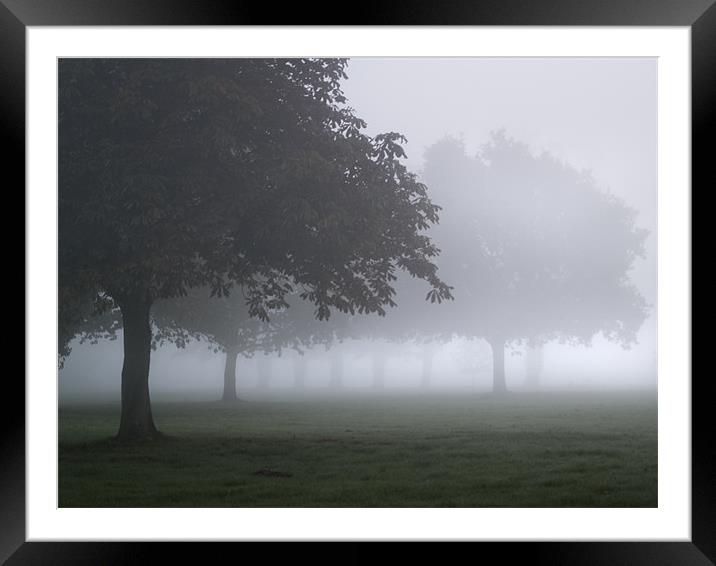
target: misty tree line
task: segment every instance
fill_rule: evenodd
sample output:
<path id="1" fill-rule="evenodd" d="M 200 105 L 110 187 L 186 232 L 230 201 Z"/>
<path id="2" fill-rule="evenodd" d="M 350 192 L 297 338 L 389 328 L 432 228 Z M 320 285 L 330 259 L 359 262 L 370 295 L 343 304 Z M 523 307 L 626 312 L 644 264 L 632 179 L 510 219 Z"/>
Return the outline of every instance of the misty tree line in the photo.
<path id="1" fill-rule="evenodd" d="M 167 342 L 183 346 L 190 340 L 203 340 L 226 357 L 223 398 L 236 399 L 236 357 L 369 338 L 381 343 L 415 341 L 424 344 L 425 364 L 429 371 L 430 344 L 459 337 L 487 339 L 492 348 L 495 392 L 505 391 L 504 350 L 520 342 L 536 347 L 551 339 L 588 344 L 598 332 L 626 346 L 634 342 L 648 308 L 627 274 L 636 258 L 644 254 L 645 231 L 635 227 L 635 211 L 613 196 L 598 190 L 593 179 L 546 154 L 534 156 L 527 146 L 498 131 L 476 156 L 468 156 L 462 141 L 446 137 L 428 149 L 421 178 L 404 166 L 403 136 L 394 131 L 370 137 L 341 91 L 347 59 L 234 59 L 230 60 L 64 59 L 59 62 L 59 356 L 62 364 L 74 338 L 97 340 L 123 330 L 124 358 L 121 379 L 120 439 L 150 438 L 158 434 L 151 415 L 149 371 L 152 348 Z M 387 351 L 375 357 L 374 375 L 383 376 Z M 336 357 L 331 376 L 339 382 L 342 362 Z"/>

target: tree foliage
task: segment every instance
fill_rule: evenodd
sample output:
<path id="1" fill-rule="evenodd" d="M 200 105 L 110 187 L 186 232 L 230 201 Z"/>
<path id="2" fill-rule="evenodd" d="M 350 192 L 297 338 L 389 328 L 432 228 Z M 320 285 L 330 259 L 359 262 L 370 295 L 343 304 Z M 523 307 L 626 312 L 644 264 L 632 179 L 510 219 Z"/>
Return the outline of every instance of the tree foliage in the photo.
<path id="1" fill-rule="evenodd" d="M 598 332 L 626 347 L 632 345 L 649 309 L 644 299 L 630 280 L 630 271 L 636 259 L 644 256 L 644 241 L 648 232 L 636 226 L 636 211 L 614 195 L 600 190 L 590 172 L 578 171 L 545 152 L 535 156 L 527 145 L 510 138 L 503 132 L 496 132 L 475 157 L 467 156 L 463 141 L 448 137 L 427 150 L 423 180 L 431 187 L 431 196 L 443 205 L 442 222 L 430 234 L 442 250 L 439 262 L 441 270 L 454 286 L 455 302 L 441 313 L 442 324 L 452 326 L 458 334 L 469 337 L 494 338 L 508 344 L 524 340 L 536 343 L 552 339 L 588 344 Z"/>
<path id="2" fill-rule="evenodd" d="M 95 344 L 102 339 L 112 340 L 116 339 L 117 332 L 121 327 L 121 315 L 111 299 L 105 295 L 71 286 L 59 284 L 58 301 L 58 364 L 61 369 L 72 350 L 71 344 L 74 339 L 78 339 L 81 344 L 87 342 Z"/>
<path id="3" fill-rule="evenodd" d="M 361 132 L 365 125 L 346 104 L 339 83 L 345 76 L 345 59 L 234 59 L 228 60 L 64 59 L 60 61 L 59 137 L 60 189 L 59 198 L 60 270 L 68 284 L 106 293 L 116 300 L 136 294 L 153 299 L 183 295 L 191 287 L 208 285 L 216 295 L 226 296 L 235 285 L 243 288 L 250 315 L 266 320 L 270 310 L 286 306 L 285 297 L 294 292 L 315 304 L 318 318 L 328 318 L 332 309 L 348 313 L 382 312 L 392 304 L 394 271 L 401 268 L 429 282 L 437 299 L 449 298 L 449 288 L 438 278 L 433 261 L 437 249 L 421 231 L 437 220 L 438 208 L 429 201 L 426 188 L 401 162 L 403 137 L 393 132 L 370 137 Z"/>

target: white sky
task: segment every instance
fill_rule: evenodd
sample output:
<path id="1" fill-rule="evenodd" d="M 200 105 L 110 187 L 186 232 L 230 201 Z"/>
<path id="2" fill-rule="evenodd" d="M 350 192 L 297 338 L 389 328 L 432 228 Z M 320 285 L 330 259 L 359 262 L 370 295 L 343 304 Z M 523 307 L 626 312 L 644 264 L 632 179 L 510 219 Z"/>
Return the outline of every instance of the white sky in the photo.
<path id="1" fill-rule="evenodd" d="M 657 216 L 657 58 L 615 57 L 586 58 L 582 57 L 522 58 L 495 57 L 475 58 L 354 58 L 350 60 L 343 89 L 356 114 L 367 121 L 370 135 L 385 131 L 397 131 L 406 135 L 408 164 L 417 173 L 422 167 L 424 150 L 446 135 L 462 137 L 470 153 L 475 153 L 493 130 L 504 128 L 508 135 L 527 143 L 535 151 L 546 150 L 577 168 L 590 170 L 600 187 L 617 195 L 639 211 L 636 223 L 651 232 L 646 242 L 646 260 L 637 260 L 631 277 L 654 310 L 639 334 L 639 346 L 626 352 L 616 345 L 597 341 L 589 352 L 555 346 L 554 354 L 562 362 L 575 355 L 581 363 L 601 365 L 605 358 L 622 366 L 636 360 L 649 367 L 656 353 Z"/>
<path id="2" fill-rule="evenodd" d="M 421 170 L 424 150 L 445 135 L 462 136 L 472 154 L 487 139 L 490 131 L 505 128 L 509 135 L 527 143 L 535 150 L 546 150 L 577 168 L 591 170 L 599 186 L 614 193 L 639 210 L 638 224 L 654 233 L 647 241 L 648 260 L 640 263 L 632 276 L 648 301 L 656 303 L 657 88 L 657 66 L 655 58 L 354 58 L 349 61 L 344 91 L 356 114 L 367 121 L 369 134 L 395 130 L 407 136 L 408 163 L 415 172 Z"/>

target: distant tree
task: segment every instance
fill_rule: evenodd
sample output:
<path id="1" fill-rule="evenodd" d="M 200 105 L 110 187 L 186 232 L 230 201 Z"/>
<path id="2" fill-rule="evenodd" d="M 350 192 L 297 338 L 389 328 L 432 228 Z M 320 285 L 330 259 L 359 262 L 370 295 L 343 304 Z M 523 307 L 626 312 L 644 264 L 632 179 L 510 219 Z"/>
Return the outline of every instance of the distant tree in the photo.
<path id="1" fill-rule="evenodd" d="M 204 341 L 213 352 L 225 354 L 225 363 L 222 401 L 234 401 L 238 399 L 236 389 L 236 369 L 238 356 L 251 357 L 258 352 L 267 353 L 280 350 L 285 347 L 294 345 L 298 339 L 281 319 L 281 315 L 272 314 L 271 321 L 264 321 L 250 316 L 248 308 L 241 293 L 234 293 L 229 296 L 211 296 L 211 288 L 203 287 L 189 290 L 186 296 L 158 300 L 154 304 L 151 317 L 156 329 L 154 333 L 155 346 L 168 342 L 182 348 L 191 340 Z"/>
<path id="2" fill-rule="evenodd" d="M 599 190 L 590 173 L 577 171 L 546 153 L 534 156 L 527 145 L 496 132 L 475 158 L 467 157 L 463 141 L 448 138 L 427 149 L 423 179 L 430 186 L 431 196 L 442 206 L 441 223 L 429 233 L 442 252 L 439 262 L 441 272 L 454 286 L 455 302 L 436 313 L 434 324 L 452 328 L 461 336 L 486 339 L 492 347 L 494 392 L 505 391 L 504 348 L 524 341 L 536 346 L 549 339 L 588 344 L 598 332 L 627 348 L 636 341 L 636 334 L 647 314 L 647 304 L 628 277 L 636 257 L 644 256 L 644 241 L 648 232 L 635 226 L 636 211 L 612 194 Z"/>
<path id="3" fill-rule="evenodd" d="M 368 341 L 363 343 L 371 358 L 373 387 L 381 389 L 386 385 L 385 369 L 389 360 L 399 347 L 411 343 L 416 345 L 421 351 L 422 368 L 421 383 L 425 388 L 430 385 L 432 374 L 432 362 L 435 351 L 435 342 L 444 342 L 451 339 L 454 331 L 446 325 L 435 323 L 446 313 L 439 313 L 443 306 L 436 301 L 426 300 L 425 288 L 407 274 L 399 274 L 395 283 L 396 293 L 395 306 L 382 317 L 374 316 L 353 317 L 348 323 L 343 331 L 343 335 L 357 340 Z"/>
<path id="4" fill-rule="evenodd" d="M 256 353 L 281 353 L 284 348 L 293 349 L 298 353 L 297 368 L 299 381 L 305 374 L 305 359 L 302 355 L 305 349 L 318 344 L 328 345 L 333 342 L 345 316 L 340 313 L 335 314 L 328 320 L 318 320 L 314 315 L 312 304 L 295 295 L 284 297 L 288 306 L 270 313 L 270 320 L 262 320 L 251 316 L 244 296 L 239 292 L 221 297 L 212 296 L 211 289 L 205 287 L 190 290 L 186 296 L 160 300 L 156 302 L 152 310 L 152 320 L 157 329 L 154 335 L 155 344 L 173 343 L 182 348 L 190 340 L 204 341 L 216 354 L 220 352 L 225 355 L 224 381 L 222 399 L 228 402 L 237 400 L 236 383 L 236 369 L 238 356 L 249 358 Z"/>
<path id="5" fill-rule="evenodd" d="M 335 313 L 327 320 L 319 320 L 315 317 L 311 303 L 300 300 L 296 295 L 288 298 L 289 307 L 282 315 L 290 335 L 294 337 L 293 348 L 296 354 L 292 357 L 295 389 L 305 389 L 309 359 L 311 355 L 311 350 L 320 346 L 326 350 L 333 349 L 332 355 L 334 362 L 332 377 L 333 385 L 339 386 L 341 375 L 338 365 L 342 366 L 339 350 L 335 347 L 349 336 L 351 318 L 367 318 L 363 315 L 353 315 L 341 312 Z"/>
<path id="6" fill-rule="evenodd" d="M 344 59 L 61 59 L 59 63 L 59 274 L 61 298 L 77 284 L 93 296 L 107 296 L 121 310 L 124 342 L 119 439 L 147 438 L 157 435 L 151 412 L 148 382 L 152 336 L 149 311 L 157 299 L 184 296 L 190 288 L 208 286 L 220 297 L 242 288 L 250 316 L 266 321 L 270 311 L 287 307 L 285 297 L 294 292 L 314 305 L 316 318 L 328 319 L 332 310 L 354 313 L 381 313 L 394 304 L 392 283 L 396 270 L 405 270 L 429 283 L 431 296 L 441 300 L 451 297 L 449 287 L 439 279 L 433 260 L 438 251 L 423 231 L 437 221 L 437 207 L 429 200 L 426 187 L 401 163 L 403 137 L 395 132 L 369 137 L 362 132 L 366 124 L 347 106 L 339 84 L 346 76 Z"/>
<path id="7" fill-rule="evenodd" d="M 420 385 L 424 388 L 429 388 L 432 384 L 433 361 L 437 350 L 434 343 L 430 342 L 419 345 L 421 356 L 422 368 Z"/>

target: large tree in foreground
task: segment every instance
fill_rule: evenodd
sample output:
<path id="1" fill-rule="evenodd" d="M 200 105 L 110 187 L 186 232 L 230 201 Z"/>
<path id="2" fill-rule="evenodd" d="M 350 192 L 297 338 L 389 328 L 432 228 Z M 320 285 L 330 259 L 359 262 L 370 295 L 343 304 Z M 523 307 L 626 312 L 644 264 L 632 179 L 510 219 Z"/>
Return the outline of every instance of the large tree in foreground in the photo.
<path id="1" fill-rule="evenodd" d="M 590 174 L 576 170 L 546 153 L 534 155 L 527 146 L 498 131 L 474 158 L 467 155 L 462 141 L 448 138 L 432 146 L 427 152 L 423 178 L 431 188 L 431 197 L 442 205 L 441 223 L 429 233 L 442 251 L 439 262 L 441 272 L 454 286 L 455 301 L 432 316 L 434 325 L 452 329 L 462 336 L 487 339 L 493 351 L 493 387 L 496 392 L 505 391 L 504 348 L 523 341 L 535 346 L 549 339 L 588 344 L 598 332 L 626 347 L 634 343 L 648 310 L 644 299 L 630 280 L 630 271 L 638 257 L 643 256 L 646 231 L 635 226 L 636 211 L 615 196 L 599 189 Z"/>
<path id="2" fill-rule="evenodd" d="M 369 137 L 362 132 L 365 125 L 346 105 L 339 84 L 345 76 L 345 59 L 61 59 L 59 67 L 59 284 L 108 296 L 121 310 L 124 341 L 119 439 L 152 437 L 157 433 L 151 414 L 148 382 L 151 345 L 150 309 L 157 299 L 184 295 L 191 287 L 208 286 L 221 297 L 241 288 L 250 316 L 267 321 L 270 311 L 287 307 L 285 297 L 293 292 L 314 304 L 317 319 L 329 318 L 331 310 L 353 313 L 383 312 L 393 303 L 395 271 L 402 269 L 428 282 L 433 297 L 449 298 L 450 290 L 439 278 L 433 260 L 438 250 L 421 231 L 437 220 L 437 207 L 430 202 L 425 186 L 402 165 L 402 135 L 391 133 Z"/>

